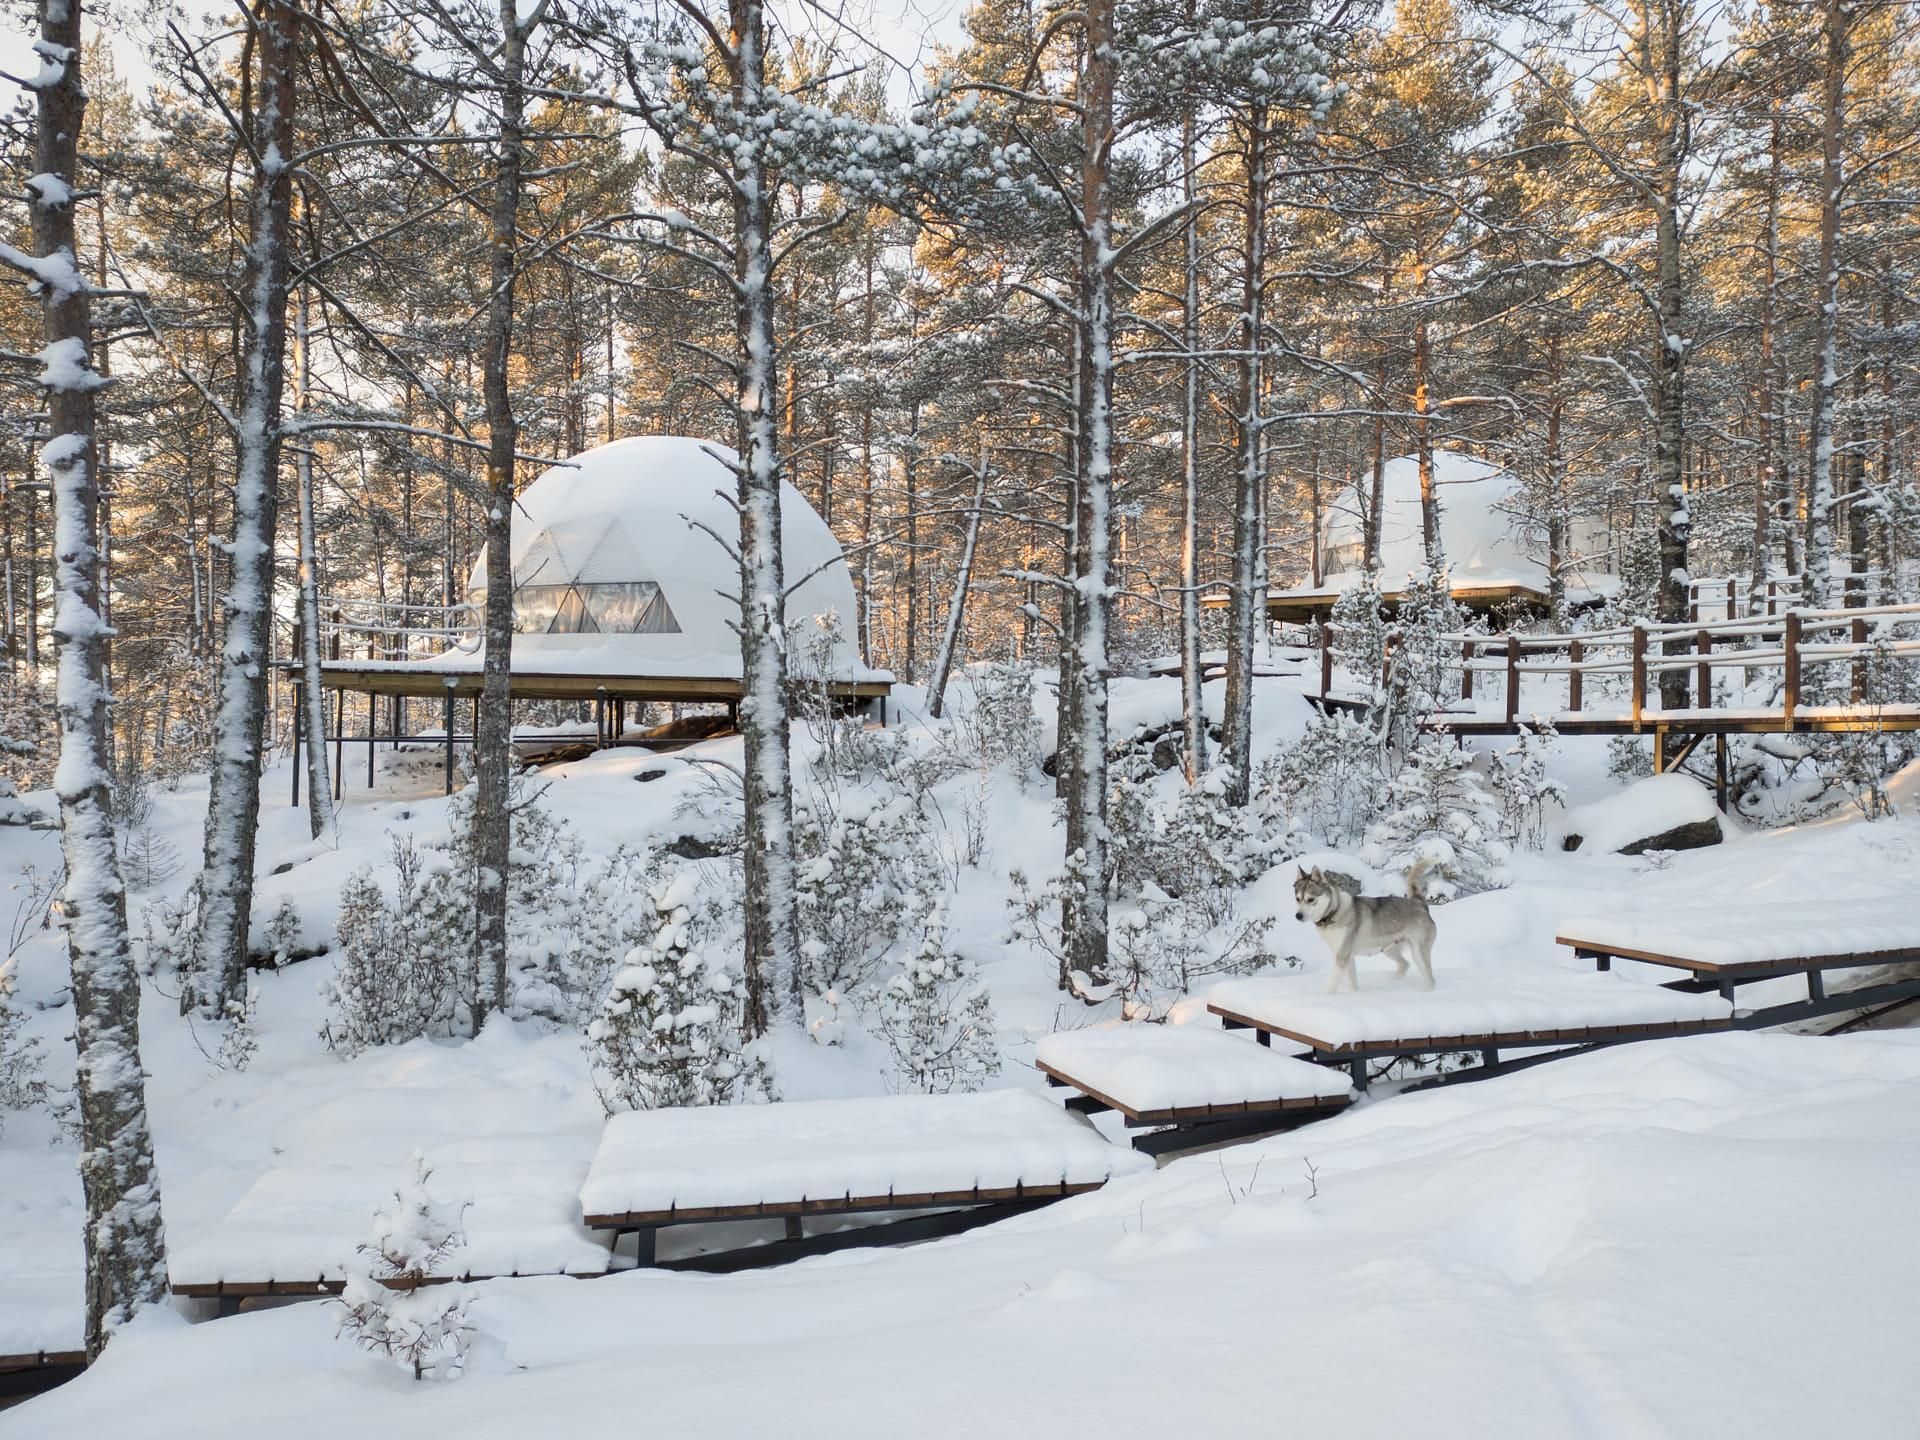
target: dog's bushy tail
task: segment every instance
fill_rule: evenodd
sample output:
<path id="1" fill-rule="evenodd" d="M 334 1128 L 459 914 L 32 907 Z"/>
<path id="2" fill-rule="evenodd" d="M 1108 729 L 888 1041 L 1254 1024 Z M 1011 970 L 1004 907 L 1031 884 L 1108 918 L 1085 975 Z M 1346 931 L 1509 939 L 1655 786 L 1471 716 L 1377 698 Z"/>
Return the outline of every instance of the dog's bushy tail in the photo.
<path id="1" fill-rule="evenodd" d="M 1409 898 L 1421 899 L 1420 883 L 1426 873 L 1435 867 L 1436 862 L 1423 855 L 1416 860 L 1407 873 L 1406 878 L 1406 891 Z"/>

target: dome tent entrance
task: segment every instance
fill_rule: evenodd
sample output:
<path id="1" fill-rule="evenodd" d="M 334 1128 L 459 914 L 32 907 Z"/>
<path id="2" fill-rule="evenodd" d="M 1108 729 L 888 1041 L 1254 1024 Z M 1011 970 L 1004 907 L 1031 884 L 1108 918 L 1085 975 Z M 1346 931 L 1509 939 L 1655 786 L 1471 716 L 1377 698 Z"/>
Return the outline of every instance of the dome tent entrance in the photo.
<path id="1" fill-rule="evenodd" d="M 686 437 L 633 437 L 597 447 L 543 472 L 517 497 L 509 546 L 514 572 L 514 627 L 509 684 L 511 699 L 575 699 L 594 703 L 593 743 L 645 743 L 624 735 L 628 701 L 737 702 L 742 694 L 739 624 L 735 455 L 725 447 Z M 368 628 L 360 660 L 351 627 L 335 632 L 347 652 L 322 664 L 322 685 L 330 690 L 368 695 L 367 732 L 347 739 L 370 746 L 405 739 L 405 697 L 440 697 L 444 731 L 435 742 L 467 742 L 470 726 L 454 737 L 457 700 L 477 704 L 485 658 L 478 626 L 488 583 L 483 556 L 464 588 L 468 631 L 438 653 L 383 658 L 410 648 Z M 788 623 L 805 641 L 812 679 L 845 704 L 888 695 L 893 676 L 863 664 L 851 639 L 857 604 L 848 565 L 831 530 L 793 485 L 781 485 L 781 537 Z M 386 727 L 376 717 L 381 695 L 394 697 Z"/>

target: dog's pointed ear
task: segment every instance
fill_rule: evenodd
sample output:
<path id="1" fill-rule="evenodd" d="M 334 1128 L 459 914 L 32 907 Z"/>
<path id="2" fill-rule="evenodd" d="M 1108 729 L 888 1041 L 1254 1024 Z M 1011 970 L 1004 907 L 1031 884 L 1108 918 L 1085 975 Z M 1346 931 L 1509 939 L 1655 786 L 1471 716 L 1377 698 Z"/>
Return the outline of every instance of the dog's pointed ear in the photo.
<path id="1" fill-rule="evenodd" d="M 1314 866 L 1310 873 L 1311 877 L 1317 881 L 1325 879 L 1321 867 Z"/>

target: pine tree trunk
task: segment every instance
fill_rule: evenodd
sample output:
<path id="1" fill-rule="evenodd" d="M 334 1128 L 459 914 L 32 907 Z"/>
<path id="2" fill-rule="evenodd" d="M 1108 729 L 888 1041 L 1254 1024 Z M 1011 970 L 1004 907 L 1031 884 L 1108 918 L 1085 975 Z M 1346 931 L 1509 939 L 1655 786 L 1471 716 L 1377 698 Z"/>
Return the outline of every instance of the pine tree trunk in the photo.
<path id="1" fill-rule="evenodd" d="M 982 521 L 985 495 L 989 474 L 989 457 L 983 417 L 979 459 L 961 558 L 951 594 L 940 647 L 929 686 L 929 714 L 936 719 L 942 716 L 944 696 L 959 645 Z"/>
<path id="2" fill-rule="evenodd" d="M 1834 541 L 1833 536 L 1835 411 L 1838 386 L 1838 326 L 1839 270 L 1837 251 L 1842 173 L 1841 134 L 1844 117 L 1844 80 L 1849 57 L 1849 10 L 1843 0 L 1824 0 L 1824 24 L 1826 43 L 1822 114 L 1823 165 L 1819 215 L 1819 270 L 1816 282 L 1817 340 L 1808 480 L 1809 519 L 1804 602 L 1815 608 L 1830 608 L 1835 602 L 1833 578 Z"/>
<path id="3" fill-rule="evenodd" d="M 248 243 L 240 287 L 243 308 L 238 392 L 233 534 L 224 641 L 218 662 L 217 697 L 202 880 L 200 944 L 193 998 L 215 1012 L 243 994 L 252 896 L 270 653 L 278 476 L 282 445 L 292 182 L 288 165 L 293 155 L 299 12 L 284 0 L 267 0 L 256 37 L 255 113 L 247 117 L 254 153 L 264 158 L 254 174 L 249 198 Z"/>
<path id="4" fill-rule="evenodd" d="M 1564 628 L 1567 618 L 1566 579 L 1570 525 L 1566 476 L 1561 434 L 1565 404 L 1564 379 L 1562 367 L 1562 338 L 1557 330 L 1549 336 L 1548 381 L 1550 387 L 1544 461 L 1547 485 L 1548 592 L 1550 615 L 1556 629 Z"/>
<path id="5" fill-rule="evenodd" d="M 1427 316 L 1423 313 L 1416 319 L 1414 337 L 1414 379 L 1415 439 L 1423 534 L 1423 556 L 1430 569 L 1442 564 L 1438 503 L 1435 482 L 1430 403 L 1430 334 Z M 1424 270 L 1419 287 L 1424 291 Z"/>
<path id="6" fill-rule="evenodd" d="M 1691 593 L 1687 567 L 1691 520 L 1684 477 L 1686 347 L 1681 233 L 1682 177 L 1688 148 L 1685 136 L 1688 123 L 1680 83 L 1682 43 L 1677 16 L 1666 12 L 1660 24 L 1657 82 L 1659 94 L 1655 192 L 1658 333 L 1654 359 L 1656 410 L 1656 478 L 1660 495 L 1657 530 L 1660 571 L 1657 617 L 1663 623 L 1682 623 L 1688 618 Z M 1674 667 L 1660 672 L 1661 705 L 1667 710 L 1686 707 L 1688 672 Z M 1663 653 L 1678 653 L 1685 640 L 1669 639 L 1663 646 Z"/>
<path id="7" fill-rule="evenodd" d="M 50 476 L 54 534 L 56 709 L 61 745 L 56 778 L 66 872 L 62 908 L 71 968 L 77 1065 L 75 1079 L 82 1143 L 80 1168 L 86 1209 L 85 1337 L 88 1359 L 97 1358 L 115 1331 L 144 1306 L 166 1303 L 167 1279 L 159 1184 L 147 1116 L 139 1037 L 139 980 L 132 961 L 110 803 L 107 690 L 97 528 L 96 390 L 106 381 L 91 370 L 92 331 L 89 300 L 76 264 L 73 194 L 78 188 L 77 147 L 86 100 L 82 84 L 80 0 L 41 7 L 42 59 L 59 77 L 36 88 L 36 179 L 27 181 L 35 252 L 66 270 L 72 283 L 41 286 L 48 434 L 42 457 Z"/>
<path id="8" fill-rule="evenodd" d="M 739 348 L 736 406 L 743 695 L 739 713 L 744 746 L 745 1011 L 742 1030 L 749 1039 L 765 1034 L 782 981 L 797 1008 L 801 997 L 792 843 L 792 801 L 786 680 L 785 607 L 780 509 L 781 464 L 772 407 L 779 390 L 771 279 L 772 214 L 759 149 L 745 144 L 736 177 L 735 228 L 736 335 Z M 750 120 L 765 113 L 765 15 L 762 0 L 729 0 L 730 43 L 736 66 L 733 95 L 736 111 Z"/>
<path id="9" fill-rule="evenodd" d="M 1066 847 L 1072 881 L 1063 910 L 1063 942 L 1070 968 L 1099 984 L 1106 980 L 1108 943 L 1108 626 L 1112 608 L 1111 558 L 1113 433 L 1111 406 L 1115 333 L 1110 172 L 1114 114 L 1114 0 L 1091 0 L 1086 7 L 1086 41 L 1083 76 L 1082 227 L 1078 302 L 1082 342 L 1079 348 L 1077 530 L 1082 564 L 1075 578 L 1073 620 L 1063 667 L 1075 669 L 1076 737 L 1066 798 Z"/>
<path id="10" fill-rule="evenodd" d="M 308 440 L 302 436 L 296 451 L 297 502 L 299 509 L 299 544 L 298 583 L 301 624 L 301 703 L 304 708 L 305 759 L 310 833 L 316 839 L 332 829 L 335 824 L 326 740 L 326 702 L 322 683 L 322 652 L 312 458 Z M 310 302 L 306 287 L 300 288 L 296 313 L 297 376 L 296 381 L 296 411 L 304 417 L 311 401 Z"/>
<path id="11" fill-rule="evenodd" d="M 512 714 L 510 687 L 514 625 L 511 538 L 518 428 L 512 401 L 509 372 L 514 330 L 514 283 L 518 261 L 517 232 L 524 164 L 526 47 L 530 31 L 519 24 L 514 0 L 500 0 L 499 129 L 490 217 L 489 298 L 485 322 L 482 388 L 488 429 L 487 474 L 488 506 L 484 531 L 487 586 L 485 601 L 482 689 L 476 712 L 474 755 L 476 794 L 471 821 L 476 865 L 472 1027 L 477 1035 L 488 1010 L 508 1006 L 507 916 L 511 849 Z"/>
<path id="12" fill-rule="evenodd" d="M 1777 437 L 1784 432 L 1784 417 L 1779 413 L 1780 393 L 1776 371 L 1776 329 L 1778 313 L 1779 207 L 1782 131 L 1781 119 L 1777 108 L 1771 117 L 1763 247 L 1764 279 L 1760 344 L 1760 391 L 1758 448 L 1755 481 L 1753 550 L 1750 605 L 1758 602 L 1768 578 L 1771 547 L 1771 521 L 1781 479 L 1776 460 Z"/>
<path id="13" fill-rule="evenodd" d="M 1204 709 L 1199 584 L 1199 440 L 1200 364 L 1199 360 L 1200 272 L 1199 216 L 1197 202 L 1197 128 L 1193 102 L 1189 100 L 1183 115 L 1182 138 L 1183 201 L 1188 211 L 1183 227 L 1182 359 L 1182 484 L 1180 630 L 1184 771 L 1187 784 L 1194 784 L 1207 767 L 1207 736 Z M 1188 0 L 1187 19 L 1191 27 L 1195 16 L 1195 0 Z"/>
<path id="14" fill-rule="evenodd" d="M 1223 762 L 1228 771 L 1226 798 L 1233 805 L 1246 805 L 1250 791 L 1253 662 L 1255 645 L 1266 597 L 1259 581 L 1264 543 L 1264 456 L 1262 440 L 1265 238 L 1268 181 L 1266 111 L 1256 104 L 1248 113 L 1242 298 L 1239 412 L 1236 417 L 1237 461 L 1223 724 Z"/>

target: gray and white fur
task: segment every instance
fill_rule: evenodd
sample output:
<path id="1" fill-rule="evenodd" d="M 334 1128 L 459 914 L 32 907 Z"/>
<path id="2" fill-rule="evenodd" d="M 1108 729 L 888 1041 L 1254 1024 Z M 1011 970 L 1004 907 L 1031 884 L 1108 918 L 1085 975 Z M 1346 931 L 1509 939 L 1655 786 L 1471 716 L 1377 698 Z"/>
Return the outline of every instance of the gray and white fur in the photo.
<path id="1" fill-rule="evenodd" d="M 1317 867 L 1300 873 L 1295 880 L 1296 919 L 1313 922 L 1330 950 L 1334 963 L 1326 991 L 1358 990 L 1354 961 L 1359 955 L 1384 954 L 1395 962 L 1398 975 L 1406 975 L 1410 961 L 1418 967 L 1425 989 L 1434 988 L 1431 954 L 1437 928 L 1426 903 L 1416 897 L 1419 876 L 1427 867 L 1424 861 L 1417 862 L 1407 879 L 1408 897 L 1374 897 L 1354 895 L 1346 886 L 1347 876 L 1329 876 Z"/>

